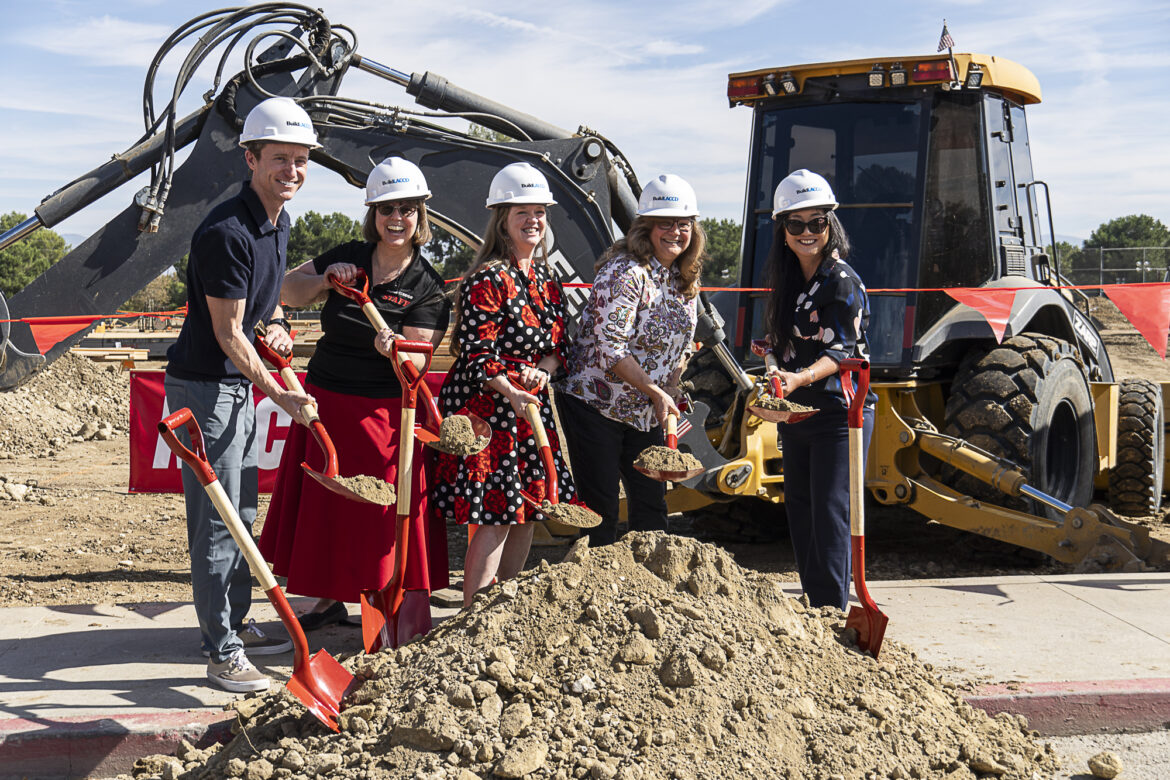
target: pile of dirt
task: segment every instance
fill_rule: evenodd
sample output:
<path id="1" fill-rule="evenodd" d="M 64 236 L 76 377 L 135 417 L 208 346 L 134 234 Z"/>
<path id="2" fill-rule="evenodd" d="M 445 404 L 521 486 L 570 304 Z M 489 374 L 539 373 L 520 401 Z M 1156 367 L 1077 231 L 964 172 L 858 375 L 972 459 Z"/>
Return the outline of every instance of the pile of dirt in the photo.
<path id="1" fill-rule="evenodd" d="M 815 610 L 783 595 L 774 579 L 739 568 L 726 553 L 711 545 L 658 533 L 633 533 L 615 545 L 593 550 L 581 539 L 558 566 L 545 563 L 478 596 L 474 604 L 420 640 L 394 650 L 345 662 L 364 682 L 342 714 L 340 734 L 327 731 L 286 689 L 236 703 L 240 733 L 228 745 L 199 751 L 185 744 L 178 758 L 155 756 L 138 762 L 136 778 L 286 777 L 507 778 L 611 778 L 631 780 L 749 777 L 813 778 L 1050 778 L 1058 765 L 1050 748 L 1036 745 L 1022 718 L 976 711 L 907 649 L 887 640 L 880 663 L 857 652 L 837 610 Z"/>
<path id="2" fill-rule="evenodd" d="M 50 457 L 69 442 L 95 439 L 106 440 L 128 432 L 129 376 L 119 365 L 100 365 L 87 358 L 67 353 L 36 374 L 25 384 L 9 392 L 0 392 L 0 460 L 21 456 Z"/>

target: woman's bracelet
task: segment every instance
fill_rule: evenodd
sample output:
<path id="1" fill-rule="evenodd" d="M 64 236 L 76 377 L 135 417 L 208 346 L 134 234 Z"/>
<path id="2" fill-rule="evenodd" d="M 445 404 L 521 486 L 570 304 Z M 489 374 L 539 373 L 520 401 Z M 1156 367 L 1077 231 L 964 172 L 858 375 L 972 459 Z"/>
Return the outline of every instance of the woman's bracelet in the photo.
<path id="1" fill-rule="evenodd" d="M 810 384 L 816 381 L 816 376 L 811 367 L 807 367 L 805 370 L 808 372 L 810 379 Z"/>

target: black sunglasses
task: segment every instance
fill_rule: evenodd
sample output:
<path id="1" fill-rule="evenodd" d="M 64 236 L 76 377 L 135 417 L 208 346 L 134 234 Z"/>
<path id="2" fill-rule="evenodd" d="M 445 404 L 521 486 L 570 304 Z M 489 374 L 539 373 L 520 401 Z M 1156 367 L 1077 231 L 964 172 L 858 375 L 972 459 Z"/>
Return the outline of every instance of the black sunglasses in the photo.
<path id="1" fill-rule="evenodd" d="M 376 206 L 378 213 L 384 217 L 390 217 L 396 212 L 400 213 L 403 218 L 408 218 L 414 215 L 418 211 L 419 203 L 415 202 L 413 203 L 381 203 Z"/>
<path id="2" fill-rule="evenodd" d="M 825 217 L 817 217 L 806 222 L 793 218 L 788 218 L 783 221 L 784 228 L 789 235 L 796 236 L 803 234 L 806 228 L 813 234 L 821 234 L 828 228 L 828 219 Z"/>

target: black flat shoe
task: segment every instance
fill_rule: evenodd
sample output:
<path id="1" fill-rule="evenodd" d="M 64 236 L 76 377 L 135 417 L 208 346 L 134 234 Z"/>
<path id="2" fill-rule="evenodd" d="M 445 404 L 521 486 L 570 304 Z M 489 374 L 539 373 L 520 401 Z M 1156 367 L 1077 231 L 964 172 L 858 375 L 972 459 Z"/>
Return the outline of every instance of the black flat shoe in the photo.
<path id="1" fill-rule="evenodd" d="M 309 612 L 297 618 L 303 632 L 308 632 L 320 629 L 327 626 L 339 623 L 347 619 L 348 613 L 346 606 L 340 602 L 336 602 L 325 610 L 318 612 Z"/>

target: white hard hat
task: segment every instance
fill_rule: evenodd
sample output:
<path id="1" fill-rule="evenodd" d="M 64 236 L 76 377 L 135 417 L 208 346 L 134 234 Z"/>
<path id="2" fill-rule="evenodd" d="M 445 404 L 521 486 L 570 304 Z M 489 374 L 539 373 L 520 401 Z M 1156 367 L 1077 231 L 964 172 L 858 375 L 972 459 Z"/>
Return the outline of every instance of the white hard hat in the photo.
<path id="1" fill-rule="evenodd" d="M 501 169 L 493 178 L 486 203 L 487 207 L 516 204 L 530 204 L 555 205 L 551 190 L 547 180 L 543 174 L 529 163 L 520 162 L 510 164 Z"/>
<path id="2" fill-rule="evenodd" d="M 641 216 L 658 217 L 693 217 L 698 215 L 697 199 L 693 188 L 681 177 L 671 174 L 662 174 L 645 185 L 639 198 L 637 214 Z"/>
<path id="3" fill-rule="evenodd" d="M 785 212 L 811 208 L 824 208 L 836 210 L 838 203 L 830 186 L 825 178 L 806 169 L 799 169 L 792 172 L 779 183 L 774 194 L 773 217 Z"/>
<path id="4" fill-rule="evenodd" d="M 431 197 L 425 177 L 418 166 L 400 157 L 391 157 L 384 160 L 371 171 L 367 179 L 365 205 L 369 206 L 379 202 L 412 199 L 427 199 Z"/>
<path id="5" fill-rule="evenodd" d="M 255 106 L 246 117 L 238 145 L 244 146 L 250 142 L 263 141 L 286 143 L 302 145 L 312 149 L 320 147 L 310 118 L 306 112 L 289 97 L 277 97 L 264 100 Z"/>

